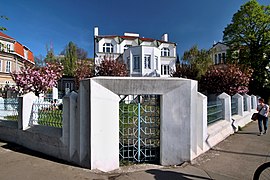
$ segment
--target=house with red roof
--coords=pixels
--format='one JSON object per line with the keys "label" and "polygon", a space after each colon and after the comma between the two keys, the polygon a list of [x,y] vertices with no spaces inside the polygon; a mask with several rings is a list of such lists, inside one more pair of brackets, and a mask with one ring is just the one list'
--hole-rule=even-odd
{"label": "house with red roof", "polygon": [[99,31],[98,27],[94,27],[94,48],[95,64],[99,64],[105,59],[111,59],[120,61],[124,62],[127,66],[129,73],[130,77],[146,77],[157,76],[166,77],[170,76],[170,73],[175,69],[175,65],[177,57],[176,52],[176,43],[168,41],[168,34],[163,34],[160,40],[156,39],[142,37],[138,34],[134,33],[124,33],[124,35],[99,35]]}
{"label": "house with red roof", "polygon": [[0,32],[0,87],[2,87],[8,84],[10,85],[14,85],[15,84],[11,77],[10,73],[19,71],[21,67],[25,65],[25,63],[34,64],[34,56],[31,50],[27,47],[19,42],[13,38],[7,35],[2,32]]}

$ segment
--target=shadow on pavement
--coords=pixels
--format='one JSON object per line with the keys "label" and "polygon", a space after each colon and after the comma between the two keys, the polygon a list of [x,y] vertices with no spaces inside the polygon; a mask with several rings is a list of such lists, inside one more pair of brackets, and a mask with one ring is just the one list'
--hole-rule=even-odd
{"label": "shadow on pavement", "polygon": [[31,150],[19,145],[1,140],[0,142],[5,143],[4,145],[1,145],[1,148],[7,149],[12,151],[28,155],[51,161],[58,163],[69,165],[76,167],[79,167],[69,162],[59,159],[53,157],[36,151]]}
{"label": "shadow on pavement", "polygon": [[257,154],[253,153],[246,153],[242,152],[230,151],[219,149],[212,148],[211,150],[214,151],[226,153],[234,154],[245,155],[251,156],[266,157],[270,157],[270,155]]}
{"label": "shadow on pavement", "polygon": [[251,132],[243,131],[239,131],[234,134],[241,134],[239,135],[244,134],[248,134],[257,135],[259,133],[257,132]]}
{"label": "shadow on pavement", "polygon": [[155,169],[151,169],[153,170],[146,170],[145,172],[149,173],[150,174],[154,175],[154,178],[157,180],[190,180],[195,178],[197,179],[208,180],[212,180],[209,178],[200,176],[189,174],[187,174],[179,172],[167,171]]}

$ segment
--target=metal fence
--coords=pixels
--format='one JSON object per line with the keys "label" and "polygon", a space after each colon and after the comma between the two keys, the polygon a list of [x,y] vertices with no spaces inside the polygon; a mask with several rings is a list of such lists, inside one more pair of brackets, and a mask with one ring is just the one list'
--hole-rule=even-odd
{"label": "metal fence", "polygon": [[130,95],[128,96],[122,96],[122,99],[119,104],[119,125],[120,125],[119,129],[120,141],[119,139],[120,157],[120,163],[125,164],[131,162],[159,162],[160,134],[160,95]]}
{"label": "metal fence", "polygon": [[57,102],[56,102],[53,100],[38,100],[33,103],[31,115],[30,120],[30,125],[39,125],[56,127],[61,128],[63,119],[62,116],[63,112],[62,111],[62,105]]}
{"label": "metal fence", "polygon": [[7,98],[9,99],[0,98],[0,119],[3,120],[7,120],[18,121],[18,99],[16,98]]}
{"label": "metal fence", "polygon": [[247,99],[245,98],[243,98],[244,111],[247,111]]}
{"label": "metal fence", "polygon": [[210,102],[208,103],[207,108],[207,123],[210,124],[223,119],[224,118],[223,115],[223,106],[221,102],[222,101],[216,100],[218,101]]}
{"label": "metal fence", "polygon": [[238,102],[236,98],[232,98],[231,101],[231,111],[232,115],[234,115],[238,114]]}

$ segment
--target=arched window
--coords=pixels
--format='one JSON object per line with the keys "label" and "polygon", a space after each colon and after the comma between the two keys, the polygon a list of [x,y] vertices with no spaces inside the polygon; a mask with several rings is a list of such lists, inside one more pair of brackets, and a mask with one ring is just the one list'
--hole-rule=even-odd
{"label": "arched window", "polygon": [[162,48],[161,51],[161,56],[170,56],[170,52],[169,48]]}
{"label": "arched window", "polygon": [[108,53],[113,53],[113,45],[110,43],[104,43],[103,46],[103,52]]}

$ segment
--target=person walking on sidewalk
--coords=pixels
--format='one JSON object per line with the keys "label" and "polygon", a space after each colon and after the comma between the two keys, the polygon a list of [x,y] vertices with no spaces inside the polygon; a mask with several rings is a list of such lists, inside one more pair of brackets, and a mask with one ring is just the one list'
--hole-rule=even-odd
{"label": "person walking on sidewalk", "polygon": [[268,121],[269,107],[268,105],[264,103],[264,99],[263,98],[259,98],[259,104],[257,108],[259,114],[258,119],[259,132],[259,136],[262,135],[262,129],[263,129],[262,126],[264,126],[264,132],[263,134],[266,134],[267,132]]}

